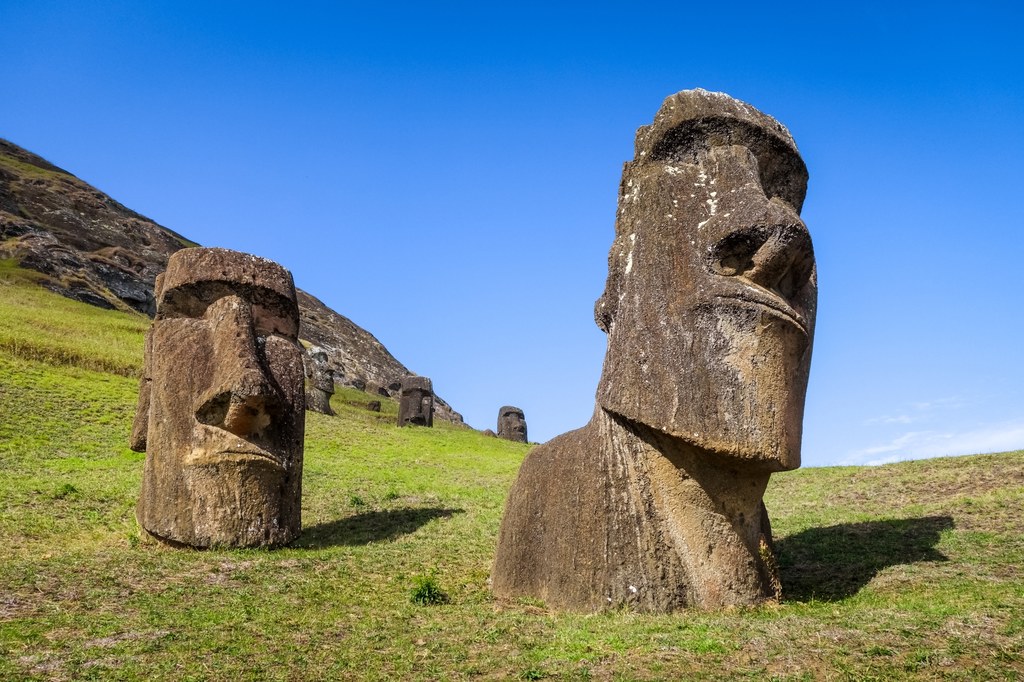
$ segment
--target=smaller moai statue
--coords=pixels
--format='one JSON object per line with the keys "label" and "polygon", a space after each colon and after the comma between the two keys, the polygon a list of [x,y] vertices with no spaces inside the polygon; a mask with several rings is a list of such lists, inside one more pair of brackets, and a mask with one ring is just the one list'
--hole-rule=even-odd
{"label": "smaller moai statue", "polygon": [[146,337],[143,374],[129,447],[146,454],[136,517],[146,533],[176,547],[266,547],[286,544],[298,537],[301,527],[301,490],[305,415],[304,410],[302,350],[298,342],[299,314],[292,275],[277,263],[248,254],[216,248],[187,248],[170,255],[166,271],[155,280],[156,316]]}
{"label": "smaller moai statue", "polygon": [[366,403],[366,409],[373,412],[380,412],[382,406],[381,401],[377,400],[373,400]]}
{"label": "smaller moai statue", "polygon": [[306,409],[328,415],[335,415],[330,405],[330,400],[335,391],[334,370],[329,366],[326,351],[310,349],[304,356],[304,364],[305,376],[309,383],[309,387],[306,392]]}
{"label": "smaller moai statue", "polygon": [[522,409],[512,406],[502,406],[499,411],[497,427],[497,436],[507,440],[525,443],[527,442],[527,427],[524,413]]}
{"label": "smaller moai statue", "polygon": [[432,427],[433,421],[434,396],[432,388],[432,383],[429,378],[417,376],[408,376],[403,379],[401,385],[401,394],[398,418],[398,426],[414,425]]}

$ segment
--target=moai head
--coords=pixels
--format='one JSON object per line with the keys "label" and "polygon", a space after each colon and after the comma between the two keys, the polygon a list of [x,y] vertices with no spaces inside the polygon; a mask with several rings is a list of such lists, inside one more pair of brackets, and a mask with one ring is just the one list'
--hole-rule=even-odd
{"label": "moai head", "polygon": [[335,391],[335,383],[334,372],[328,363],[327,353],[319,349],[311,350],[303,355],[305,375],[311,387],[306,391],[305,409],[311,411],[329,415],[335,414],[330,404],[331,397]]}
{"label": "moai head", "polygon": [[816,306],[816,271],[810,236],[800,216],[808,174],[788,130],[772,118],[724,94],[692,89],[667,98],[652,124],[637,131],[634,160],[625,164],[606,289],[594,308],[596,322],[610,336],[597,399],[603,409],[719,456],[745,460],[750,467],[773,471],[799,467],[802,419]]}
{"label": "moai head", "polygon": [[497,429],[497,436],[509,440],[523,443],[527,442],[527,428],[524,413],[520,408],[509,406],[502,406],[499,411]]}
{"label": "moai head", "polygon": [[398,426],[415,425],[432,427],[434,399],[431,380],[425,377],[409,376],[403,379],[401,385],[401,393],[398,417]]}
{"label": "moai head", "polygon": [[312,387],[329,394],[335,393],[335,383],[334,372],[328,362],[328,357],[326,352],[322,350],[312,350],[305,355],[305,370],[306,376],[309,380]]}
{"label": "moai head", "polygon": [[299,316],[291,273],[274,262],[246,254],[216,248],[190,248],[173,253],[156,285],[157,313],[146,340],[145,365],[131,447],[147,453],[137,514],[146,531],[166,541],[197,547],[216,545],[237,547],[277,545],[291,541],[299,534],[304,418],[302,350],[297,342]]}

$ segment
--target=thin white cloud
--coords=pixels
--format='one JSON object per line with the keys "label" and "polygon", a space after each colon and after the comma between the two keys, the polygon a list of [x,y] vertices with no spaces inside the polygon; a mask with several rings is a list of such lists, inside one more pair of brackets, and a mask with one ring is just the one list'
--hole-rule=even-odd
{"label": "thin white cloud", "polygon": [[865,425],[878,424],[909,424],[916,420],[908,415],[898,415],[896,416],[884,416],[871,418],[865,421]]}
{"label": "thin white cloud", "polygon": [[912,403],[912,407],[916,410],[923,412],[929,412],[941,408],[958,408],[967,404],[965,400],[957,396],[940,398],[928,401]]}
{"label": "thin white cloud", "polygon": [[960,432],[915,431],[903,434],[885,443],[853,451],[841,462],[846,465],[876,465],[913,459],[997,452],[1024,449],[1024,421],[1013,421]]}
{"label": "thin white cloud", "polygon": [[[864,425],[892,424],[907,424],[931,421],[936,418],[936,414],[943,410],[956,409],[966,404],[962,397],[953,396],[927,401],[910,403],[910,413],[904,412],[893,415],[884,415],[870,418],[864,421]],[[902,409],[907,410],[906,406]]]}

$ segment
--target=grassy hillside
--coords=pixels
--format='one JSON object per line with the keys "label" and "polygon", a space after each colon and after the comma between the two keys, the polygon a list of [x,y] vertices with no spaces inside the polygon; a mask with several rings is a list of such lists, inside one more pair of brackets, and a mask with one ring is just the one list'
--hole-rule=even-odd
{"label": "grassy hillside", "polygon": [[[489,597],[487,578],[503,501],[526,447],[450,427],[397,429],[393,424],[395,405],[387,400],[381,415],[362,409],[368,395],[347,390],[334,396],[335,418],[308,413],[302,536],[294,546],[276,551],[184,551],[165,548],[141,537],[133,515],[143,457],[126,448],[146,318],[86,306],[37,289],[17,268],[0,269],[0,679],[80,680],[85,679],[577,679],[1010,679],[1024,677],[1024,452],[857,468],[808,469],[774,477],[766,500],[773,518],[786,597],[783,604],[754,609],[655,617],[620,611],[591,616],[550,614],[540,602],[500,603]],[[416,587],[436,587],[447,594],[447,603],[423,606],[410,598]]]}

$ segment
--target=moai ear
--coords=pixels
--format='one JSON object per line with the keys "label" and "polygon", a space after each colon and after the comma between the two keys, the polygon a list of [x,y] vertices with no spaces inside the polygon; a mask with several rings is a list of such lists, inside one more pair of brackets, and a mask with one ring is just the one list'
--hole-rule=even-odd
{"label": "moai ear", "polygon": [[[616,316],[620,298],[623,275],[628,272],[627,268],[631,267],[632,253],[635,236],[626,235],[617,220],[616,233],[608,258],[608,273],[604,293],[595,301],[594,316],[596,324],[602,331],[609,333]],[[619,190],[618,204],[620,213],[627,200],[633,198],[636,189],[632,185],[630,169],[634,162],[625,162]]]}
{"label": "moai ear", "polygon": [[145,333],[144,365],[143,372],[139,385],[139,395],[129,443],[130,449],[137,452],[145,452],[147,445],[147,437],[149,417],[151,386],[151,362],[152,328]]}

